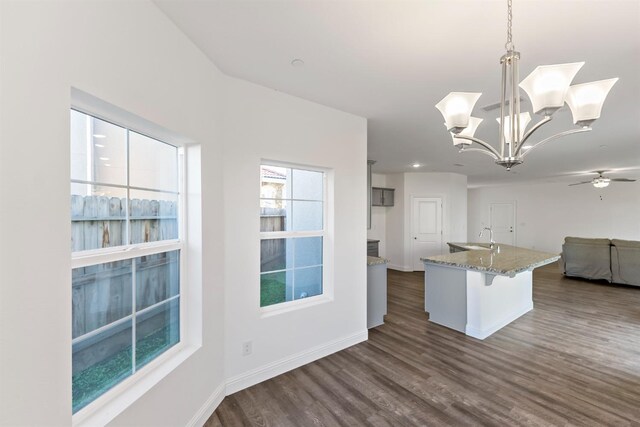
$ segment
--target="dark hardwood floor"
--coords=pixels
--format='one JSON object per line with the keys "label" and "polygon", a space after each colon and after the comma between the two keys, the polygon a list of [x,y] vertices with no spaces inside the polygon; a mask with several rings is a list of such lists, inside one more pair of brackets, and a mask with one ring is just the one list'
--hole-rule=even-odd
{"label": "dark hardwood floor", "polygon": [[398,426],[479,425],[640,426],[640,288],[628,287],[564,278],[555,264],[534,270],[534,310],[482,341],[429,322],[423,310],[423,274],[389,271],[388,312],[385,325],[369,331],[369,340],[234,394],[225,398],[204,426]]}

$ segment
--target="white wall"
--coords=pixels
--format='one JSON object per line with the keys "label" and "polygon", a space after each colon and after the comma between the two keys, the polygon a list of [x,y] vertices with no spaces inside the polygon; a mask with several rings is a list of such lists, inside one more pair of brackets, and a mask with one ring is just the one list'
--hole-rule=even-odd
{"label": "white wall", "polygon": [[[0,92],[0,335],[0,425],[71,425],[71,276],[69,183],[70,95],[72,86],[201,144],[202,176],[202,247],[193,247],[192,258],[202,259],[202,347],[112,421],[111,425],[174,426],[200,421],[215,404],[216,391],[223,392],[226,379],[236,389],[366,338],[366,160],[366,120],[221,75],[223,74],[150,2],[0,1]],[[263,318],[258,310],[259,276],[259,163],[264,158],[331,168],[335,179],[335,217],[332,226],[334,293],[330,302]],[[253,340],[253,355],[240,357],[242,341]]]}
{"label": "white wall", "polygon": [[[1,71],[0,202],[0,425],[71,425],[71,279],[69,174],[70,166],[70,93],[73,86],[201,144],[203,178],[202,211],[206,220],[201,255],[206,261],[202,267],[203,346],[112,422],[116,425],[185,426],[224,380],[223,363],[224,308],[223,267],[222,152],[217,126],[220,73],[152,3],[144,1],[116,2],[1,2],[0,7]],[[193,248],[192,259],[200,258],[199,248]]]}
{"label": "white wall", "polygon": [[[367,239],[373,239],[380,240],[379,245],[379,257],[386,257],[386,213],[393,207],[383,207],[375,206],[372,207],[371,222],[371,229],[368,230],[367,235]],[[391,188],[386,186],[386,176],[383,174],[372,174],[372,186],[374,187]],[[393,195],[397,198],[397,193]]]}
{"label": "white wall", "polygon": [[640,182],[633,183],[612,183],[609,187],[599,190],[590,185],[574,186],[570,187],[566,184],[553,183],[522,185],[515,185],[469,189],[468,214],[469,224],[468,241],[477,241],[481,227],[489,225],[489,205],[493,202],[516,201],[517,206],[516,223],[516,244],[522,247],[559,253],[565,236],[615,238],[634,240],[640,240]]}
{"label": "white wall", "polygon": [[404,263],[404,236],[405,232],[404,211],[404,201],[405,197],[404,184],[405,174],[388,174],[386,177],[386,188],[395,188],[394,197],[394,206],[386,208],[385,217],[386,238],[385,245],[385,257],[390,261],[387,267],[395,269],[405,270]]}
{"label": "white wall", "polygon": [[[226,109],[223,122],[225,186],[223,204],[225,208],[225,281],[228,285],[225,294],[225,368],[229,393],[328,353],[366,339],[366,186],[366,120],[239,80],[225,79]],[[333,263],[332,279],[334,290],[332,300],[311,306],[265,316],[259,306],[259,166],[262,159],[331,169],[335,181],[333,199],[333,220],[327,223],[331,233],[326,243],[335,249],[333,256],[325,260],[326,267]],[[242,343],[246,341],[252,341],[252,355],[242,357]]]}
{"label": "white wall", "polygon": [[[439,197],[443,199],[443,252],[448,252],[446,241],[466,241],[467,231],[467,179],[465,175],[450,173],[406,173],[387,175],[387,187],[396,188],[396,205],[388,210],[386,215],[387,227],[387,256],[391,261],[388,267],[405,271],[412,271],[412,240],[411,231],[412,209],[412,199],[416,197]],[[402,191],[398,191],[400,187]]]}

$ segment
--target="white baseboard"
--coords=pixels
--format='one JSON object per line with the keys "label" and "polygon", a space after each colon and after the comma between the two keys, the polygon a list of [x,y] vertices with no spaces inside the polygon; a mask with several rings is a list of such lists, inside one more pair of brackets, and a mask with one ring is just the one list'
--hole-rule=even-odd
{"label": "white baseboard", "polygon": [[387,264],[387,268],[390,269],[405,272],[410,272],[414,271],[411,267],[407,266],[401,266],[394,264]]}
{"label": "white baseboard", "polygon": [[331,342],[302,352],[258,368],[229,379],[226,383],[226,396],[246,388],[306,364],[364,341],[368,340],[368,331],[364,330],[353,335],[335,340]]}
{"label": "white baseboard", "polygon": [[188,427],[199,427],[203,426],[210,416],[211,416],[222,401],[225,396],[225,384],[223,383],[217,387],[205,403],[191,419],[186,425]]}
{"label": "white baseboard", "polygon": [[468,324],[466,325],[465,332],[466,335],[482,340],[488,337],[497,331],[510,323],[533,309],[533,303],[525,305],[525,306],[513,311],[487,328],[481,329]]}

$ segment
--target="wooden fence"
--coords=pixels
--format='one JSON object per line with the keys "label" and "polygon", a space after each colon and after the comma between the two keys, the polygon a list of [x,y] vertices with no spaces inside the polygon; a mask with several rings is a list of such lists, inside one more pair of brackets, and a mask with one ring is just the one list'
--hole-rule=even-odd
{"label": "wooden fence", "polygon": [[[126,199],[116,197],[71,195],[71,217],[72,225],[71,246],[73,252],[78,251],[116,246],[126,244]],[[169,239],[174,239],[178,237],[177,211],[177,203],[172,201],[140,199],[132,199],[129,203],[130,224],[129,229],[131,243],[141,243]]]}
{"label": "wooden fence", "polygon": [[[72,274],[72,337],[76,338],[132,314],[132,293],[134,285],[136,291],[136,311],[140,310],[165,300],[179,293],[179,251],[173,251],[131,259],[73,269]],[[74,346],[74,355],[73,372],[80,371],[114,353],[131,342],[130,320],[84,340]],[[165,325],[166,316],[161,312],[144,321],[147,329],[162,329]],[[132,275],[133,263],[135,263],[136,279],[134,284]]]}
{"label": "wooden fence", "polygon": [[[284,239],[269,239],[261,241],[261,271],[271,271],[285,268],[286,260],[286,247]],[[286,210],[277,208],[261,208],[260,223],[260,230],[264,232],[281,231],[285,230],[286,218]]]}
{"label": "wooden fence", "polygon": [[[72,274],[72,335],[74,339],[132,314],[133,310],[139,310],[169,298],[179,292],[179,251],[173,251],[148,256],[73,269]],[[115,197],[71,195],[72,251],[78,251],[116,246],[126,244],[126,209],[129,208],[129,236],[131,244],[178,238],[177,203],[172,201],[131,199],[127,207],[126,199]],[[131,335],[131,320],[74,344],[73,373],[78,372],[102,360],[130,343]],[[147,328],[164,328],[165,315],[159,313],[146,321]],[[136,265],[136,280],[133,284],[132,263]],[[133,285],[136,290],[136,307],[133,307]]]}

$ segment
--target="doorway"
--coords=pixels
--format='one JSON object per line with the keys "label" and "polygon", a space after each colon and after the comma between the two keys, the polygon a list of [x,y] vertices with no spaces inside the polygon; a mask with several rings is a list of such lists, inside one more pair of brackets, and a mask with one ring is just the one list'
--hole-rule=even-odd
{"label": "doorway", "polygon": [[515,246],[516,244],[515,222],[516,218],[516,201],[510,202],[490,203],[490,226],[493,231],[495,242]]}
{"label": "doorway", "polygon": [[442,254],[442,198],[412,198],[412,262],[414,271],[424,271],[424,265],[420,258]]}

